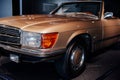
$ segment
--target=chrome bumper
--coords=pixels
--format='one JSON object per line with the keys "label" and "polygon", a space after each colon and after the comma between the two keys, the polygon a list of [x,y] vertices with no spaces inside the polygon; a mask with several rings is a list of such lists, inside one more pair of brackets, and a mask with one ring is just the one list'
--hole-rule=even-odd
{"label": "chrome bumper", "polygon": [[20,48],[16,48],[9,46],[0,44],[0,48],[3,48],[5,50],[17,53],[30,56],[37,57],[41,57],[42,58],[47,57],[51,57],[62,54],[65,52],[65,49],[54,50],[52,49],[42,49],[36,50],[23,48],[18,49]]}

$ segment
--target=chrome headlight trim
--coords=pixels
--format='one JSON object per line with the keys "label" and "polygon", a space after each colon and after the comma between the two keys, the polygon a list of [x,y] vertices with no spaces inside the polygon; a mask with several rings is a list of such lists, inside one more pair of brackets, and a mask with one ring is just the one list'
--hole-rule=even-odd
{"label": "chrome headlight trim", "polygon": [[33,32],[25,31],[21,31],[21,43],[22,47],[35,48],[40,48],[41,44],[41,35],[42,34]]}

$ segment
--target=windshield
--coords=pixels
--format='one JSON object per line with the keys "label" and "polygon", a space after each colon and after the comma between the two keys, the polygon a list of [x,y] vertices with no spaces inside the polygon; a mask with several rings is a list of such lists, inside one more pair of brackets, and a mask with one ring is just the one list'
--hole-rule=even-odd
{"label": "windshield", "polygon": [[79,17],[81,15],[88,15],[95,18],[99,18],[100,12],[100,6],[101,8],[100,2],[74,2],[76,3],[73,2],[71,3],[65,3],[60,6],[54,13],[56,15],[65,15],[75,17]]}

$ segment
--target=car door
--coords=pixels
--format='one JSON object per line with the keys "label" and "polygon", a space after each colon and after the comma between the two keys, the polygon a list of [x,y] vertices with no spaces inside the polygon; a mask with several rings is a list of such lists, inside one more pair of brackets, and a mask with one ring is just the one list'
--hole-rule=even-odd
{"label": "car door", "polygon": [[118,38],[120,34],[120,19],[113,17],[109,18],[111,17],[103,19],[102,24],[103,28],[102,26],[103,30],[103,44],[102,42],[103,47],[105,47],[117,42],[118,40]]}

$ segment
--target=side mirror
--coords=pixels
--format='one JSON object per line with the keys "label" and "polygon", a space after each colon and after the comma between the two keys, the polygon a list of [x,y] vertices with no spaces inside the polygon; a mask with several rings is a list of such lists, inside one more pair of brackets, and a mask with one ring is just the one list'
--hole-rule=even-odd
{"label": "side mirror", "polygon": [[105,20],[106,19],[109,18],[113,18],[113,12],[106,12],[104,15]]}

